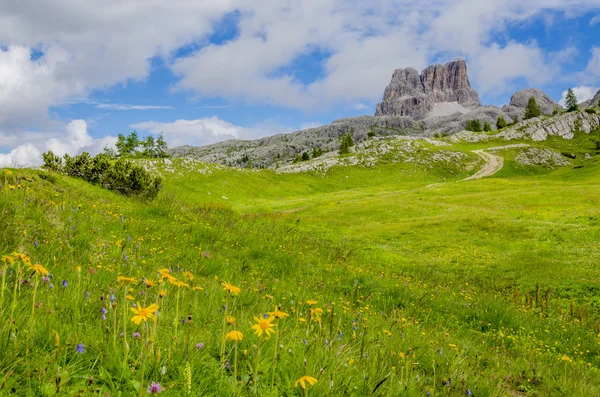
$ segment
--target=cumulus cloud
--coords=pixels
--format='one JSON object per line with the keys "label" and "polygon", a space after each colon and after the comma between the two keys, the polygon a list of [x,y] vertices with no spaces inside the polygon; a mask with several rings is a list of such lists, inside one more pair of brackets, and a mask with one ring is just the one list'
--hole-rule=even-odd
{"label": "cumulus cloud", "polygon": [[591,51],[591,56],[585,71],[585,73],[589,78],[594,79],[600,79],[600,47],[593,47]]}
{"label": "cumulus cloud", "polygon": [[146,131],[152,134],[163,134],[169,146],[174,147],[186,144],[191,145],[206,145],[221,141],[232,139],[254,139],[281,133],[290,132],[291,128],[286,128],[275,122],[267,122],[259,124],[249,128],[238,126],[214,116],[208,118],[189,120],[182,119],[171,122],[164,122],[148,121],[130,125],[131,128],[142,131]]}
{"label": "cumulus cloud", "polygon": [[[600,88],[598,87],[582,86],[572,87],[572,89],[577,98],[579,103],[580,103],[593,98]],[[562,94],[559,104],[564,107],[566,106],[566,97],[568,90],[565,90]]]}
{"label": "cumulus cloud", "polygon": [[600,23],[600,15],[595,15],[590,21],[589,25],[592,26],[593,26]]}
{"label": "cumulus cloud", "polygon": [[[65,154],[74,155],[80,154],[83,152],[89,152],[92,156],[100,153],[106,146],[113,147],[117,140],[113,137],[109,136],[98,139],[92,138],[87,131],[87,123],[83,120],[74,120],[66,125],[64,132],[58,134],[54,133],[49,133],[55,137],[46,140],[41,139],[19,145],[6,154],[0,154],[0,167],[33,166],[42,164],[42,153],[50,150],[61,157]],[[28,134],[31,139],[36,134]]]}

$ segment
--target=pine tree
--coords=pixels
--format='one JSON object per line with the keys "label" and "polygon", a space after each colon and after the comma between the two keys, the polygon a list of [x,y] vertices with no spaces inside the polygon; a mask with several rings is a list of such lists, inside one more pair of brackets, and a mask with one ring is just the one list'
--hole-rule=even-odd
{"label": "pine tree", "polygon": [[570,112],[578,110],[578,101],[576,96],[571,88],[569,88],[566,97],[566,103],[567,111]]}
{"label": "pine tree", "polygon": [[534,97],[530,97],[530,98],[527,105],[525,110],[524,117],[525,120],[533,118],[538,117],[541,115],[541,110]]}
{"label": "pine tree", "polygon": [[310,155],[309,157],[308,151],[307,153],[306,151],[302,153],[302,158],[301,156],[302,161],[306,161],[310,160]]}
{"label": "pine tree", "polygon": [[482,127],[481,122],[479,119],[468,120],[466,127],[464,128],[468,131],[476,132],[480,132],[482,131]]}
{"label": "pine tree", "polygon": [[486,132],[492,131],[492,128],[488,121],[485,121],[483,126],[483,130]]}
{"label": "pine tree", "polygon": [[496,122],[497,129],[501,129],[506,127],[507,126],[507,122],[506,121],[502,115],[499,115]]}
{"label": "pine tree", "polygon": [[162,134],[156,139],[155,146],[155,148],[156,156],[162,158],[170,157],[169,156],[167,152],[168,148],[166,141],[165,142],[164,138]]}

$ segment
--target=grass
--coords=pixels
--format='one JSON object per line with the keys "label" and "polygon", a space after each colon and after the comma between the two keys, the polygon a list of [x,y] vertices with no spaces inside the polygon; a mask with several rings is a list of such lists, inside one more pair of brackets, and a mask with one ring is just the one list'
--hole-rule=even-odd
{"label": "grass", "polygon": [[[278,174],[268,170],[257,172],[182,163],[158,167],[166,177],[165,189],[153,203],[135,201],[73,179],[36,170],[0,170],[0,222],[5,226],[0,237],[0,258],[5,282],[0,327],[0,395],[145,395],[151,382],[160,383],[163,395],[408,395],[543,396],[554,395],[587,396],[600,394],[598,383],[600,363],[598,292],[600,248],[600,169],[587,136],[578,136],[574,142],[550,141],[533,145],[578,153],[574,165],[556,170],[527,170],[515,165],[507,151],[507,167],[493,178],[459,183],[467,174],[464,164],[444,164],[430,169],[414,163],[385,162],[374,167],[336,167],[323,174]],[[157,320],[131,322],[133,306],[159,305]],[[255,317],[276,323],[270,339],[254,334]],[[48,278],[29,269],[28,261],[43,265],[53,277]],[[486,145],[462,144],[440,150],[469,151]],[[244,334],[241,341],[227,340],[224,336],[234,330]],[[241,289],[239,295],[225,291],[223,281]],[[295,385],[304,375],[318,380],[313,384]],[[271,319],[276,306],[289,317]],[[12,252],[24,253],[28,259],[17,259]],[[137,279],[117,282],[119,276]]]}

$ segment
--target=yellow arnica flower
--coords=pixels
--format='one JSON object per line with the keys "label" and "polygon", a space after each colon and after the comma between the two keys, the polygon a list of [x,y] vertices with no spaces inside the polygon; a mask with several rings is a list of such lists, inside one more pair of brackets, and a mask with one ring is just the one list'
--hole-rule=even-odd
{"label": "yellow arnica flower", "polygon": [[175,285],[177,285],[176,284],[178,280],[174,277],[170,275],[167,274],[167,275],[162,276],[163,281],[165,279],[167,279],[168,280],[170,284]]}
{"label": "yellow arnica flower", "polygon": [[7,264],[13,264],[15,262],[16,258],[17,257],[5,255],[3,256],[2,256],[1,260]]}
{"label": "yellow arnica flower", "polygon": [[572,359],[567,356],[568,355],[563,355],[561,358],[562,361],[572,362]]}
{"label": "yellow arnica flower", "polygon": [[154,280],[148,279],[144,279],[144,282],[147,287],[152,287],[156,285],[156,282]]}
{"label": "yellow arnica flower", "polygon": [[159,269],[158,272],[162,277],[165,277],[170,275],[170,270],[165,268],[163,269]]}
{"label": "yellow arnica flower", "polygon": [[192,289],[192,290],[197,291],[202,291],[203,289],[202,287],[198,286],[194,286]]}
{"label": "yellow arnica flower", "polygon": [[234,324],[236,320],[236,319],[237,318],[233,317],[228,316],[226,319],[227,323],[230,325]]}
{"label": "yellow arnica flower", "polygon": [[307,304],[312,306],[313,305],[317,304],[319,302],[315,300],[307,300],[306,302]]}
{"label": "yellow arnica flower", "polygon": [[298,387],[299,385],[304,389],[306,389],[308,384],[311,386],[317,383],[318,381],[316,378],[305,375],[295,382],[295,387]]}
{"label": "yellow arnica flower", "polygon": [[277,308],[272,312],[268,312],[269,315],[272,316],[277,319],[281,319],[289,316],[290,315],[286,313],[281,311]]}
{"label": "yellow arnica flower", "polygon": [[266,337],[270,337],[270,334],[274,332],[273,327],[275,326],[272,323],[275,318],[274,317],[270,317],[266,319],[257,317],[253,317],[256,322],[251,328],[255,330],[255,332],[259,337],[263,335],[263,333],[266,333]]}
{"label": "yellow arnica flower", "polygon": [[137,279],[135,278],[130,277],[118,276],[117,281],[117,282],[122,283],[128,284],[133,283],[137,283]]}
{"label": "yellow arnica flower", "polygon": [[159,295],[162,298],[166,296],[167,295],[167,291],[165,290],[160,290]]}
{"label": "yellow arnica flower", "polygon": [[45,276],[49,274],[48,270],[45,267],[40,264],[34,264],[36,265],[31,266],[30,270],[38,274],[40,274],[43,276]]}
{"label": "yellow arnica flower", "polygon": [[17,259],[19,259],[24,262],[26,263],[30,261],[30,259],[27,255],[20,253],[13,252],[12,255],[14,257]]}
{"label": "yellow arnica flower", "polygon": [[176,287],[185,287],[189,288],[190,287],[189,284],[188,284],[182,281],[178,280],[173,284],[176,285],[178,286]]}
{"label": "yellow arnica flower", "polygon": [[134,297],[130,295],[127,295],[126,298],[127,299],[132,301],[133,299],[134,301]]}
{"label": "yellow arnica flower", "polygon": [[187,271],[182,274],[190,281],[192,281],[194,278],[193,274],[191,272]]}
{"label": "yellow arnica flower", "polygon": [[159,308],[159,305],[153,304],[145,308],[142,307],[138,302],[136,308],[131,307],[131,311],[135,314],[130,320],[136,324],[140,324],[142,320],[146,321],[149,319],[157,320],[154,314]]}
{"label": "yellow arnica flower", "polygon": [[243,334],[239,331],[237,331],[233,330],[235,331],[230,331],[230,332],[226,334],[226,340],[237,341],[241,341],[243,338]]}
{"label": "yellow arnica flower", "polygon": [[323,312],[324,311],[320,308],[315,308],[317,309],[310,309],[311,320],[319,320],[321,315]]}
{"label": "yellow arnica flower", "polygon": [[227,282],[223,282],[222,285],[225,291],[233,295],[238,295],[241,291],[242,290],[238,287],[234,286],[231,284]]}

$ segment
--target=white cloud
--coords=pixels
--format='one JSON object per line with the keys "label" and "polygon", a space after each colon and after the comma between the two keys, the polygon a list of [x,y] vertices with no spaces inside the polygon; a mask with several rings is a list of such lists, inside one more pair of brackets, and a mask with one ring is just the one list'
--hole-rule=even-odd
{"label": "white cloud", "polygon": [[595,15],[590,21],[589,25],[592,26],[596,25],[596,24],[600,23],[600,15]]}
{"label": "white cloud", "polygon": [[[42,153],[50,150],[61,157],[65,154],[74,155],[80,154],[83,152],[89,152],[92,156],[100,153],[106,146],[113,147],[117,140],[113,137],[109,136],[98,139],[92,138],[87,131],[87,123],[83,120],[74,120],[67,124],[64,132],[59,134],[51,133],[54,137],[48,140],[40,139],[32,142],[28,142],[17,146],[7,154],[0,154],[0,167],[29,166],[33,166],[42,164]],[[28,135],[31,139],[36,133]]]}
{"label": "white cloud", "polygon": [[120,110],[151,110],[170,109],[174,109],[174,107],[170,106],[145,105],[140,105],[118,104],[99,104],[94,107],[99,109]]}
{"label": "white cloud", "polygon": [[169,146],[174,147],[187,144],[190,145],[205,145],[231,139],[255,139],[279,133],[291,132],[290,128],[286,128],[275,122],[266,122],[249,128],[238,126],[213,116],[213,117],[191,120],[180,119],[173,122],[164,122],[148,121],[131,125],[130,127],[136,130],[142,131],[146,131],[152,134],[163,134]]}
{"label": "white cloud", "polygon": [[592,79],[600,79],[600,47],[593,47],[591,51],[591,56],[585,71],[586,77]]}
{"label": "white cloud", "polygon": [[[583,102],[589,99],[593,98],[600,88],[598,87],[582,86],[572,87],[572,89],[577,98],[579,103]],[[559,104],[564,107],[566,106],[566,97],[568,90],[565,90],[562,94]]]}

